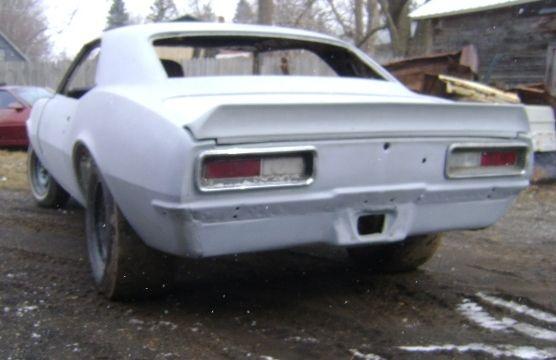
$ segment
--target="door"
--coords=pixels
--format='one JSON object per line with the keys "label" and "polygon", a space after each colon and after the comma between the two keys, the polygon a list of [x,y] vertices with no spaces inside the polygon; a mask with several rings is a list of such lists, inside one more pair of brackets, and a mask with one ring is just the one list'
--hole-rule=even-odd
{"label": "door", "polygon": [[45,105],[38,126],[38,138],[42,152],[41,160],[51,174],[62,187],[72,194],[78,191],[74,175],[72,160],[72,155],[75,139],[71,138],[69,130],[81,98],[86,95],[95,86],[96,68],[100,54],[100,42],[96,41],[85,46],[79,54],[62,81],[55,96]]}

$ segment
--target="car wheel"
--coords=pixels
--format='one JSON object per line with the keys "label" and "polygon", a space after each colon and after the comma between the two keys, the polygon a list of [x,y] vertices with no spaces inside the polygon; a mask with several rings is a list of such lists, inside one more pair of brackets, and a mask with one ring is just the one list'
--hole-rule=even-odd
{"label": "car wheel", "polygon": [[28,152],[28,171],[27,169],[28,179],[32,194],[39,206],[47,208],[59,208],[64,206],[67,202],[69,198],[69,194],[57,183],[42,164],[35,152],[30,146]]}
{"label": "car wheel", "polygon": [[430,235],[412,236],[403,241],[389,244],[382,244],[370,246],[349,248],[347,250],[349,255],[357,264],[375,272],[382,273],[394,273],[411,271],[416,269],[421,265],[427,262],[434,254],[438,248],[441,242],[441,234],[432,234]]}
{"label": "car wheel", "polygon": [[89,257],[94,279],[99,292],[111,300],[129,300],[142,299],[163,294],[170,288],[173,281],[173,261],[170,257],[146,246],[124,217],[93,163],[88,175],[86,197],[87,201],[86,214],[86,232]]}

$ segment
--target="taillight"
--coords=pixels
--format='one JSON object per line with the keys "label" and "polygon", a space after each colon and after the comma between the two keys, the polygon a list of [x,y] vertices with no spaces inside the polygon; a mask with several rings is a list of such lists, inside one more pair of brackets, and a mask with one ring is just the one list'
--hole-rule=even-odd
{"label": "taillight", "polygon": [[257,188],[307,185],[312,182],[314,170],[314,149],[303,148],[299,150],[265,149],[253,150],[247,149],[243,150],[224,150],[210,151],[203,154],[200,161],[199,178],[199,188],[203,191],[238,190]]}
{"label": "taillight", "polygon": [[261,159],[231,159],[227,160],[221,159],[213,159],[205,162],[203,170],[203,177],[206,179],[242,178],[255,177],[260,175],[261,171]]}
{"label": "taillight", "polygon": [[524,144],[514,145],[466,144],[455,144],[449,149],[446,165],[446,173],[449,178],[463,178],[474,177],[522,175],[526,169],[528,147]]}
{"label": "taillight", "polygon": [[489,150],[481,152],[481,166],[485,167],[496,166],[516,166],[519,155],[519,150]]}

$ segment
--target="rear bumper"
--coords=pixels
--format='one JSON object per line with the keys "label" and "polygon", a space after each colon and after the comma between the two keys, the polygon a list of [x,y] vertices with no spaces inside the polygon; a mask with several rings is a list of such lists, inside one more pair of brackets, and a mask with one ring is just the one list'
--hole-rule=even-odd
{"label": "rear bumper", "polygon": [[[242,202],[218,201],[208,201],[183,204],[154,200],[152,204],[156,214],[157,228],[161,230],[156,239],[144,238],[147,244],[179,256],[203,257],[268,250],[323,243],[343,247],[402,240],[407,236],[461,229],[476,229],[490,226],[504,215],[520,191],[528,185],[528,181],[524,180],[519,183],[513,182],[507,186],[462,188],[461,186],[356,188],[320,193],[275,196]],[[361,235],[356,227],[360,215],[385,214],[385,224],[382,232],[370,235]]]}

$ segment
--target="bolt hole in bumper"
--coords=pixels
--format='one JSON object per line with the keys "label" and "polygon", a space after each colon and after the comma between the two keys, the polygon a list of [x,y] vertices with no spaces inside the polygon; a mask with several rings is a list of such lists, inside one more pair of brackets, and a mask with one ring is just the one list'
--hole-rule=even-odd
{"label": "bolt hole in bumper", "polygon": [[[245,201],[240,205],[223,200],[210,202],[174,203],[154,200],[152,204],[160,227],[172,228],[171,239],[165,239],[165,244],[160,243],[160,234],[156,234],[157,243],[152,246],[179,256],[204,257],[288,248],[316,244],[326,244],[344,247],[403,240],[408,236],[461,229],[478,229],[490,226],[503,216],[519,193],[529,183],[525,179],[523,183],[484,189],[470,188],[463,189],[446,186],[435,188],[416,187],[369,189],[354,189],[316,194],[269,196],[262,201]],[[149,236],[144,240],[149,244]]]}

